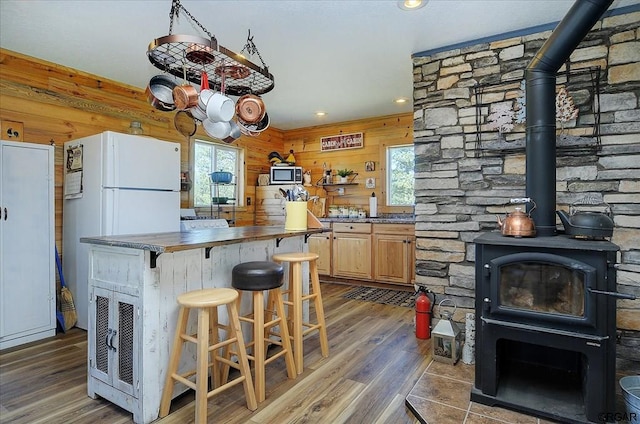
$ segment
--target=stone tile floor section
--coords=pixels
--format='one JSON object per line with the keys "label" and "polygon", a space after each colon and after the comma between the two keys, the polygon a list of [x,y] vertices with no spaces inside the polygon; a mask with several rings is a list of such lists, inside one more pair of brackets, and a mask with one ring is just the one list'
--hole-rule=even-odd
{"label": "stone tile floor section", "polygon": [[407,402],[414,412],[418,414],[417,418],[423,423],[432,424],[497,424],[501,423],[518,424],[549,424],[553,422],[498,407],[491,407],[470,401],[470,393],[474,380],[474,365],[469,365],[459,362],[454,366],[438,362],[432,361],[416,384],[406,397]]}

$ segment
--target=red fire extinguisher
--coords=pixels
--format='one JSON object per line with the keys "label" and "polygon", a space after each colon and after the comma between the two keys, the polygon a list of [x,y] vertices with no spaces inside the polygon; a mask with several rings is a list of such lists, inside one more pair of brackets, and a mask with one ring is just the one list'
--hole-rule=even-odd
{"label": "red fire extinguisher", "polygon": [[427,294],[427,290],[423,287],[418,288],[419,295],[416,300],[416,337],[420,339],[429,339],[431,334],[430,328],[432,312],[432,303]]}

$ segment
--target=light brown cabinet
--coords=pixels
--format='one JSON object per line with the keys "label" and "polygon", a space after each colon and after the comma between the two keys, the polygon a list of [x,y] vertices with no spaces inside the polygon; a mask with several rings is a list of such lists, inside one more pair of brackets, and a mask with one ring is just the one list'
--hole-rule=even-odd
{"label": "light brown cabinet", "polygon": [[371,240],[371,224],[367,223],[333,223],[332,262],[332,276],[337,277],[364,279],[372,279]]}
{"label": "light brown cabinet", "polygon": [[309,237],[308,242],[308,246],[309,252],[317,253],[320,257],[317,261],[318,270],[319,274],[326,275],[331,275],[331,262],[332,240],[332,234],[330,231],[329,233],[315,234]]}
{"label": "light brown cabinet", "polygon": [[414,279],[415,258],[414,249],[415,238],[414,233],[414,225],[404,224],[373,224],[373,247],[374,267],[373,276],[374,280],[392,283],[407,284],[412,284]]}
{"label": "light brown cabinet", "polygon": [[331,227],[334,232],[314,235],[309,238],[309,251],[320,254],[319,264],[319,274],[352,279],[368,280],[385,283],[411,285],[415,277],[415,237],[413,224],[382,224],[333,222]]}

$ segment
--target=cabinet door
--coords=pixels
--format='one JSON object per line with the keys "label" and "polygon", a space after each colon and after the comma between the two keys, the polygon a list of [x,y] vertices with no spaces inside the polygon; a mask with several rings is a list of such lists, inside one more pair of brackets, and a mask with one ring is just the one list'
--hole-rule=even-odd
{"label": "cabinet door", "polygon": [[138,378],[135,354],[141,353],[138,347],[138,334],[139,329],[137,311],[137,298],[129,295],[95,287],[93,291],[92,301],[90,305],[90,326],[94,326],[95,330],[88,333],[95,335],[89,343],[89,372],[91,376],[102,381],[124,393],[137,397],[137,382]]}
{"label": "cabinet door", "polygon": [[111,303],[111,291],[100,288],[94,288],[91,296],[89,325],[90,327],[88,334],[93,336],[89,343],[89,375],[106,383],[111,384],[111,372],[110,349],[109,344],[112,336],[111,317],[112,312]]}
{"label": "cabinet door", "polygon": [[0,308],[0,349],[54,335],[56,326],[55,321],[54,237],[53,228],[54,217],[53,204],[53,152],[51,147],[26,143],[1,142],[0,148],[0,297],[2,304]]}
{"label": "cabinet door", "polygon": [[371,270],[371,238],[370,234],[347,233],[334,233],[332,257],[333,276],[340,277],[370,279],[372,275]]}
{"label": "cabinet door", "polygon": [[375,264],[374,279],[382,282],[403,283],[408,283],[410,280],[409,276],[410,272],[409,265],[409,250],[412,246],[408,241],[408,237],[404,235],[376,234],[374,237],[374,252]]}
{"label": "cabinet door", "polygon": [[140,353],[138,331],[139,333],[137,298],[123,293],[114,292],[113,297],[113,305],[114,309],[113,318],[113,338],[111,342],[113,361],[113,386],[123,392],[137,397],[138,386],[136,383],[138,379],[137,370],[137,358],[135,355]]}
{"label": "cabinet door", "polygon": [[308,243],[309,252],[317,253],[320,257],[317,261],[318,270],[319,274],[327,275],[331,275],[331,235],[330,234],[314,234],[309,238]]}

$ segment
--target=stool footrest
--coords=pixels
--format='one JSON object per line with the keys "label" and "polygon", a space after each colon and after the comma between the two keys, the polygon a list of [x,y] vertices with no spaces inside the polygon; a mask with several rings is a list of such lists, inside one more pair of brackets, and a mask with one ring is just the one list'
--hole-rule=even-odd
{"label": "stool footrest", "polygon": [[[235,369],[236,369],[240,370],[240,366],[237,362],[231,361],[231,360],[221,356],[216,356],[216,359],[220,362],[225,364]],[[230,352],[232,351],[228,352],[233,355],[234,353],[237,357],[237,352]],[[245,357],[246,355],[248,359],[248,357],[246,354]]]}
{"label": "stool footrest", "polygon": [[[317,294],[313,293],[311,294],[301,296],[301,301],[306,301],[315,299],[317,296]],[[283,300],[283,303],[288,306],[292,306],[294,302],[292,301],[287,300]]]}
{"label": "stool footrest", "polygon": [[226,389],[243,382],[247,379],[243,376],[240,376],[234,379],[235,380],[228,381],[219,387],[216,388],[208,392],[207,393],[207,398],[209,398],[221,392]]}
{"label": "stool footrest", "polygon": [[182,375],[178,374],[172,374],[172,378],[178,382],[179,382],[185,385],[193,390],[196,390],[196,383],[188,379],[187,377],[195,375],[195,370],[190,372]]}
{"label": "stool footrest", "polygon": [[[281,350],[281,351],[277,353],[266,359],[265,360],[265,365],[268,364],[284,355],[287,353],[285,350]],[[278,345],[282,346],[281,344]]]}

